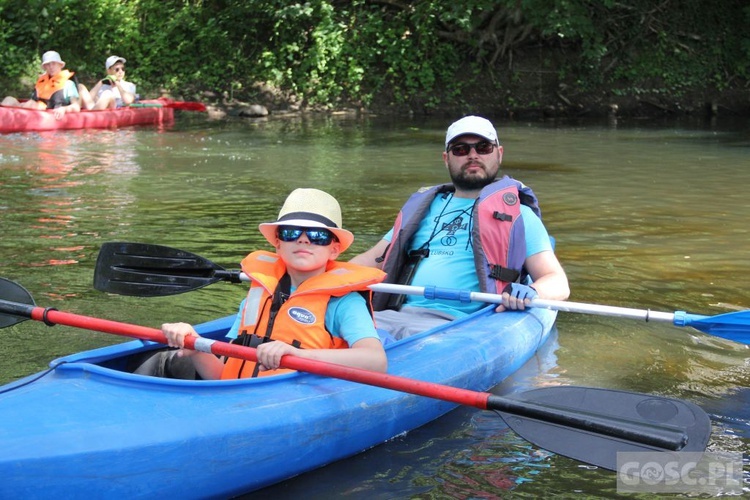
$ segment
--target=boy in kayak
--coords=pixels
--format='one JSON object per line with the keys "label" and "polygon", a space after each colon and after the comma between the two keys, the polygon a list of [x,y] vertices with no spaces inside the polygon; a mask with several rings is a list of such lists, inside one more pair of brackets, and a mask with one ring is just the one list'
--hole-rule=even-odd
{"label": "boy in kayak", "polygon": [[[368,286],[383,280],[385,274],[380,270],[336,261],[337,257],[350,246],[354,238],[352,233],[342,228],[340,205],[331,195],[316,189],[296,189],[287,198],[275,222],[260,224],[259,229],[268,242],[275,248],[275,252],[257,251],[250,254],[242,261],[242,270],[252,281],[247,297],[242,303],[234,324],[228,335],[232,342],[257,348],[258,363],[230,358],[225,364],[213,354],[183,349],[162,353],[162,359],[152,361],[162,367],[156,372],[147,367],[138,368],[137,373],[170,372],[171,368],[163,369],[165,364],[189,361],[202,379],[231,379],[279,374],[288,371],[279,368],[282,357],[286,354],[382,372],[387,368],[386,356],[373,322]],[[183,348],[185,336],[197,334],[191,325],[184,323],[169,323],[161,325],[171,347]]]}
{"label": "boy in kayak", "polygon": [[[563,300],[569,296],[569,287],[566,275],[553,251],[548,234],[542,222],[536,197],[530,188],[507,176],[497,179],[503,153],[495,128],[489,120],[476,116],[467,116],[451,124],[447,131],[442,158],[453,183],[422,189],[414,194],[403,207],[392,229],[371,249],[353,258],[350,262],[380,268],[387,272],[386,282],[425,287],[431,286],[502,294],[502,303],[496,311],[523,310],[534,297]],[[401,338],[473,312],[484,306],[479,302],[464,302],[375,294],[374,304],[378,326]]]}
{"label": "boy in kayak", "polygon": [[53,111],[56,119],[62,119],[67,112],[80,112],[79,95],[74,78],[74,73],[64,69],[65,63],[57,51],[46,51],[42,57],[42,68],[45,72],[36,82],[35,87],[29,100],[22,102],[11,96],[6,96],[0,104],[4,106],[43,110],[48,109]]}
{"label": "boy in kayak", "polygon": [[124,80],[126,59],[115,55],[107,58],[105,62],[106,77],[98,82],[90,91],[82,84],[77,85],[85,109],[92,110],[114,109],[126,106],[133,103],[136,99],[136,88],[135,84]]}

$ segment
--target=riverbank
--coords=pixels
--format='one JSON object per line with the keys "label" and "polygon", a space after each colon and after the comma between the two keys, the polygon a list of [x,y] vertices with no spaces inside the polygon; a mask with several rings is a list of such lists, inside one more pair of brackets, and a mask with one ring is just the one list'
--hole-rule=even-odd
{"label": "riverbank", "polygon": [[[750,117],[750,88],[734,88],[721,91],[706,89],[697,89],[675,95],[657,91],[645,92],[625,92],[611,88],[583,91],[570,85],[557,83],[553,86],[543,86],[537,81],[516,82],[504,90],[488,89],[478,84],[464,82],[462,93],[453,99],[446,97],[448,91],[440,91],[442,95],[418,96],[396,99],[392,92],[385,91],[375,96],[370,104],[366,105],[356,102],[337,103],[326,106],[309,106],[298,97],[262,84],[256,84],[251,92],[230,97],[212,92],[202,92],[196,98],[208,104],[214,117],[231,116],[254,118],[272,115],[283,116],[307,113],[344,113],[407,116],[460,115],[481,110],[483,114],[521,120],[534,120],[552,118],[570,118],[627,117],[643,119],[687,116],[699,118],[711,118],[721,116]],[[437,106],[429,104],[436,101],[443,103]]]}
{"label": "riverbank", "polygon": [[678,97],[655,94],[620,96],[603,90],[595,93],[580,93],[561,90],[532,99],[524,91],[508,92],[514,96],[511,104],[507,99],[480,97],[478,90],[473,97],[465,94],[458,102],[432,107],[416,98],[407,103],[397,103],[385,96],[378,96],[370,106],[363,106],[357,103],[348,103],[330,107],[307,106],[295,99],[272,93],[260,93],[253,96],[238,96],[234,99],[227,99],[212,92],[204,92],[197,97],[209,106],[209,112],[213,117],[233,116],[249,118],[258,118],[268,116],[291,116],[308,113],[333,113],[370,114],[401,116],[452,116],[481,111],[485,114],[515,120],[539,120],[551,118],[610,118],[625,117],[641,119],[673,117],[713,118],[721,116],[750,117],[750,89],[735,89],[715,94],[696,92]]}

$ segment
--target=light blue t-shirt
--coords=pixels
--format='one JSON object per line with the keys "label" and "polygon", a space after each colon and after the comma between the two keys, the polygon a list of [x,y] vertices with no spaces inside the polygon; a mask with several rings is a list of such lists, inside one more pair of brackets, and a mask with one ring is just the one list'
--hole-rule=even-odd
{"label": "light blue t-shirt", "polygon": [[[472,223],[471,213],[476,199],[449,197],[436,196],[430,207],[428,214],[424,217],[408,247],[408,251],[429,247],[429,256],[422,259],[416,271],[411,286],[431,286],[478,291],[479,283],[475,268],[471,237]],[[526,241],[526,257],[552,249],[549,236],[542,222],[528,206],[520,205],[521,213],[523,217]],[[486,306],[479,302],[462,303],[457,301],[427,299],[421,296],[409,295],[406,299],[405,305],[439,310],[458,317],[464,316]],[[388,241],[392,240],[393,228],[383,237]]]}
{"label": "light blue t-shirt", "polygon": [[[333,336],[343,338],[351,346],[361,339],[368,338],[379,339],[366,302],[363,296],[356,292],[352,292],[342,297],[332,297],[326,310],[325,321],[326,328]],[[242,314],[246,299],[242,300],[238,313],[232,326],[227,335],[231,339],[237,338],[241,324]]]}
{"label": "light blue t-shirt", "polygon": [[80,98],[77,86],[73,80],[68,80],[65,84],[63,89],[66,102],[69,103],[71,98],[76,98],[76,99]]}

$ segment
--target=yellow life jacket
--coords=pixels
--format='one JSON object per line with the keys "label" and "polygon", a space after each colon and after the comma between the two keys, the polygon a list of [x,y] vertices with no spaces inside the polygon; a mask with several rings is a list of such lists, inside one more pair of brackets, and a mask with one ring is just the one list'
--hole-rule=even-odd
{"label": "yellow life jacket", "polygon": [[[279,340],[303,349],[348,348],[348,344],[344,339],[332,335],[325,327],[325,314],[331,297],[341,297],[352,292],[363,292],[371,311],[371,292],[367,287],[384,279],[385,274],[377,269],[341,262],[329,261],[324,273],[307,279],[293,292],[286,297],[287,291],[281,290],[280,283],[286,274],[285,264],[276,253],[258,251],[250,254],[242,262],[242,270],[252,281],[241,316],[240,334],[234,342],[246,345],[252,345],[271,340]],[[228,379],[273,375],[289,372],[293,370],[280,369],[261,372],[257,371],[257,363],[233,358],[229,358],[226,363],[221,378]]]}

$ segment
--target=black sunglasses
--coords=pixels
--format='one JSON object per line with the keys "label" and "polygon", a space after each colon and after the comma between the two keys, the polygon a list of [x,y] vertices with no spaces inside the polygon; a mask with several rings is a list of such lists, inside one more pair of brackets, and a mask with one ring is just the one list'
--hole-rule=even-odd
{"label": "black sunglasses", "polygon": [[448,150],[455,156],[459,157],[468,155],[473,147],[475,150],[478,155],[486,155],[492,153],[496,145],[492,142],[486,141],[481,141],[476,143],[466,143],[462,142],[449,146]]}
{"label": "black sunglasses", "polygon": [[125,67],[116,67],[112,69],[116,72],[120,71],[125,72]]}
{"label": "black sunglasses", "polygon": [[321,228],[306,228],[294,226],[279,226],[277,229],[277,235],[280,240],[286,242],[293,242],[298,240],[304,232],[311,244],[322,246],[329,246],[333,241],[337,241],[336,236],[329,230]]}

